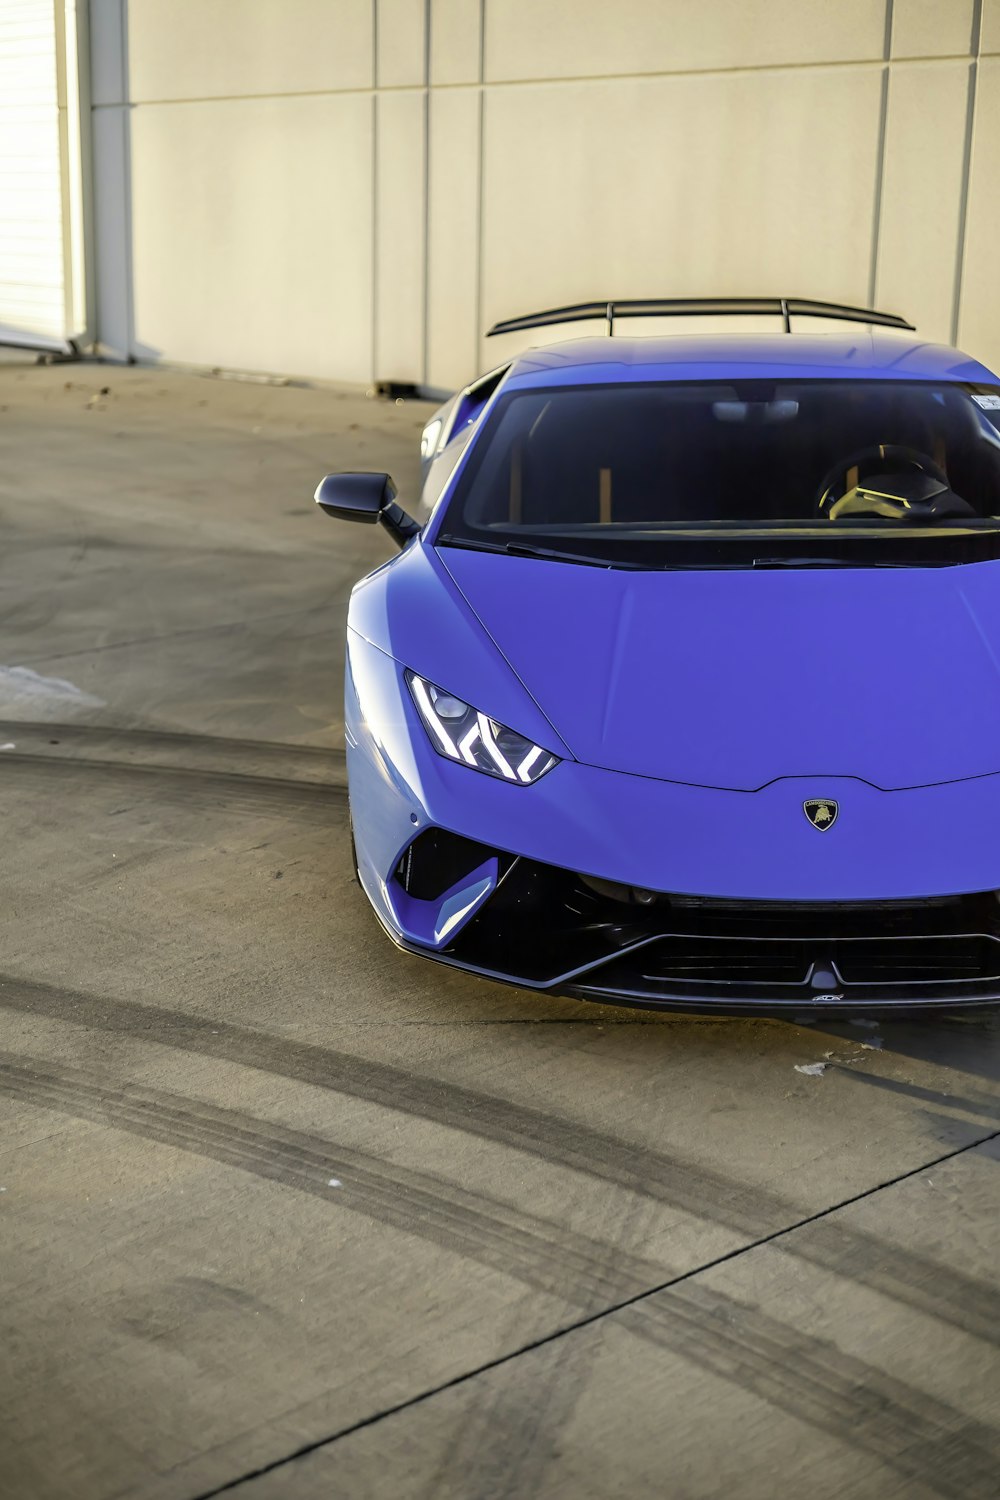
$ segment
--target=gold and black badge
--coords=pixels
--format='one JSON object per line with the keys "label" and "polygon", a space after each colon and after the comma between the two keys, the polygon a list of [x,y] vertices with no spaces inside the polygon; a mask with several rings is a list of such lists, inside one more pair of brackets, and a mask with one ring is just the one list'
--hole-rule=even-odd
{"label": "gold and black badge", "polygon": [[826,831],[832,827],[836,821],[839,813],[839,805],[836,800],[820,798],[806,799],[803,804],[803,809],[807,818],[813,827],[821,831]]}

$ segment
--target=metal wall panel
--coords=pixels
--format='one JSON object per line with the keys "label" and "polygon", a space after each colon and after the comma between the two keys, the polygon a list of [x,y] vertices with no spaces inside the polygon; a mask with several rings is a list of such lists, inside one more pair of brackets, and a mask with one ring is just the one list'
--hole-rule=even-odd
{"label": "metal wall panel", "polygon": [[451,388],[512,351],[482,337],[492,319],[566,301],[610,296],[780,294],[888,304],[933,339],[961,336],[971,354],[1000,366],[1000,333],[993,282],[1000,0],[615,0],[232,0],[94,0],[97,244],[102,346],[138,357],[241,366],[352,381],[397,380]]}
{"label": "metal wall panel", "polygon": [[134,111],[131,127],[132,189],[133,351],[138,357],[259,371],[276,370],[362,383],[371,379],[373,167],[371,98],[357,93],[163,103]]}
{"label": "metal wall panel", "polygon": [[[954,336],[955,288],[959,250],[970,81],[968,59],[900,65],[892,70],[889,92],[876,293],[877,304],[901,309],[918,322],[923,336],[948,343]],[[934,188],[928,203],[928,166],[933,163]]]}

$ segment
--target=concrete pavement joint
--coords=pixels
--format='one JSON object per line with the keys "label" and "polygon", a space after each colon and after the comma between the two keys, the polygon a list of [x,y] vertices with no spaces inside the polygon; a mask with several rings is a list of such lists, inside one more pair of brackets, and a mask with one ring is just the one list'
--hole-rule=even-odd
{"label": "concrete pavement joint", "polygon": [[515,1350],[487,1361],[415,1395],[348,1425],[333,1433],[303,1445],[293,1451],[210,1489],[192,1496],[190,1500],[212,1500],[333,1444],[355,1433],[408,1410],[491,1371],[505,1366],[533,1351],[550,1345],[570,1334],[603,1321],[609,1317],[744,1256],[757,1249],[776,1242],[901,1183],[919,1176],[982,1146],[1000,1138],[998,1129],[840,1201],[802,1219],[758,1238],[751,1243],[727,1252],[681,1274],[527,1342]]}

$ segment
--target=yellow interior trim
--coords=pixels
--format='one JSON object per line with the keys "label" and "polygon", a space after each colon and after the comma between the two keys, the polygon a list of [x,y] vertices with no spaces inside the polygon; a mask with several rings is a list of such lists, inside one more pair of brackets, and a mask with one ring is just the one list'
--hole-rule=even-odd
{"label": "yellow interior trim", "polygon": [[610,523],[612,516],[612,472],[610,468],[600,468],[599,473],[599,519],[602,524]]}

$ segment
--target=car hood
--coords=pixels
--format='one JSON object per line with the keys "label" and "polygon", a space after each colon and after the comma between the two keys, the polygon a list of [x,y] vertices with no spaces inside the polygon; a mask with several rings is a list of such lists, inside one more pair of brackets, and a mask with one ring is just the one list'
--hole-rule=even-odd
{"label": "car hood", "polygon": [[630,572],[442,547],[438,554],[480,622],[576,759],[592,765],[661,779],[750,791],[781,777],[848,775],[888,790],[965,779],[1000,771],[1000,561],[938,568]]}

